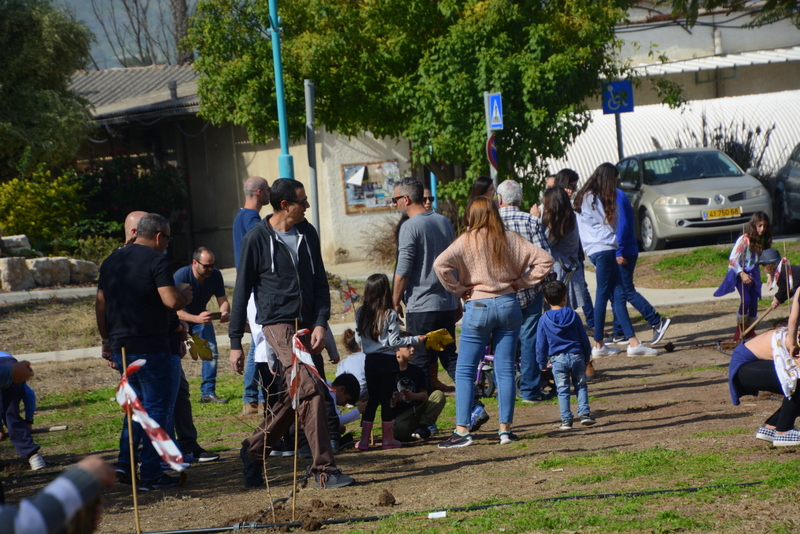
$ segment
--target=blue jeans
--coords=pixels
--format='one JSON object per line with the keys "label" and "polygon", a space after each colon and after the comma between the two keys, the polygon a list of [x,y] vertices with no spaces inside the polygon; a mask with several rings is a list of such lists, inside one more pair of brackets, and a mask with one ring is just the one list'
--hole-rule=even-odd
{"label": "blue jeans", "polygon": [[[630,303],[643,317],[650,326],[656,328],[660,323],[661,317],[653,307],[635,288],[633,279],[635,267],[638,259],[638,254],[623,257],[628,264],[618,266],[620,272],[621,282],[626,301]],[[623,331],[615,314],[614,319],[614,328],[613,332],[615,336],[623,335]]]}
{"label": "blue jeans", "polygon": [[553,374],[557,390],[561,421],[573,421],[573,415],[570,409],[570,384],[572,384],[578,403],[578,416],[590,415],[588,400],[588,389],[585,376],[585,364],[583,355],[562,353],[550,357]]}
{"label": "blue jeans", "polygon": [[192,326],[190,334],[197,334],[203,339],[207,341],[212,353],[212,360],[203,360],[202,365],[201,374],[202,378],[201,389],[201,397],[205,397],[216,394],[215,390],[217,370],[218,354],[216,339],[213,324],[214,323],[210,322],[205,324],[196,324]]}
{"label": "blue jeans", "polygon": [[[138,359],[146,359],[147,363],[141,368],[129,377],[129,383],[136,393],[148,415],[158,423],[170,436],[174,438],[174,409],[181,377],[181,366],[179,356],[165,352],[163,353],[143,353],[127,355],[127,362],[130,363]],[[143,431],[139,423],[134,423],[134,445],[142,442],[140,475],[143,481],[158,479],[164,474],[160,464],[161,458],[153,447],[149,439],[142,439]],[[119,463],[130,465],[130,450],[127,426],[127,418],[123,422],[123,429],[120,441]],[[112,354],[118,369],[122,372],[122,354]]]}
{"label": "blue jeans", "polygon": [[254,359],[255,355],[255,345],[251,340],[250,348],[245,361],[244,374],[244,386],[243,403],[248,404],[254,402],[264,402],[263,392],[257,381],[256,372],[257,367]]}
{"label": "blue jeans", "polygon": [[593,253],[589,258],[596,269],[597,286],[594,310],[594,321],[595,325],[593,337],[595,341],[602,341],[604,336],[606,308],[608,301],[612,300],[613,313],[621,325],[625,339],[636,337],[628,314],[619,270],[614,249]]}
{"label": "blue jeans", "polygon": [[458,426],[469,427],[471,412],[474,405],[475,393],[474,383],[478,364],[484,354],[486,346],[491,336],[493,340],[495,357],[494,370],[498,386],[499,423],[512,424],[516,392],[514,362],[517,342],[522,322],[522,312],[514,293],[493,298],[469,301],[465,304],[461,330],[459,353],[456,365],[456,422]]}
{"label": "blue jeans", "polygon": [[539,384],[541,372],[536,361],[536,338],[538,323],[542,313],[543,294],[539,291],[529,305],[521,310],[523,319],[519,335],[520,351],[520,368],[521,376],[520,387],[522,399],[530,400],[541,395]]}

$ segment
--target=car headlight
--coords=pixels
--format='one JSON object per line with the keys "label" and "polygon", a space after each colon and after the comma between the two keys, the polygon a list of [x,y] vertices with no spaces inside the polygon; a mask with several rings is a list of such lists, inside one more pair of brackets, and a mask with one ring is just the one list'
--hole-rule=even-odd
{"label": "car headlight", "polygon": [[762,186],[760,186],[745,192],[745,198],[748,199],[756,198],[764,196],[767,194],[766,189]]}
{"label": "car headlight", "polygon": [[657,199],[656,204],[663,206],[668,206],[689,205],[688,197],[682,196],[664,196]]}

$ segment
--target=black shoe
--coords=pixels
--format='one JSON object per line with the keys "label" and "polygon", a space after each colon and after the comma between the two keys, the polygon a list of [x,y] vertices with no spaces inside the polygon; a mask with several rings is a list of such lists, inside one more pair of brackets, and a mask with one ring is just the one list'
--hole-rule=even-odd
{"label": "black shoe", "polygon": [[244,465],[244,472],[243,476],[245,487],[260,487],[265,485],[263,476],[260,466],[249,457],[245,447],[240,448],[240,456]]}
{"label": "black shoe", "polygon": [[144,492],[175,487],[182,485],[182,480],[183,479],[164,474],[160,478],[152,480],[142,481],[139,487],[140,491]]}
{"label": "black shoe", "polygon": [[428,427],[423,425],[418,425],[413,432],[412,435],[415,439],[423,440],[427,440],[431,437],[431,433]]}
{"label": "black shoe", "polygon": [[214,394],[207,396],[203,396],[201,399],[201,403],[211,403],[226,404],[230,401],[227,399],[223,399],[219,398],[216,394]]}
{"label": "black shoe", "polygon": [[206,450],[201,448],[195,450],[193,454],[195,460],[201,463],[209,462],[217,460],[220,458],[220,455]]}
{"label": "black shoe", "polygon": [[122,484],[131,485],[132,479],[129,464],[120,464],[119,462],[115,468],[115,473],[118,483]]}
{"label": "black shoe", "polygon": [[316,482],[315,487],[321,487],[325,489],[330,489],[344,487],[351,484],[356,481],[351,477],[342,473],[339,469],[335,469],[334,471],[322,473],[318,473],[314,474]]}

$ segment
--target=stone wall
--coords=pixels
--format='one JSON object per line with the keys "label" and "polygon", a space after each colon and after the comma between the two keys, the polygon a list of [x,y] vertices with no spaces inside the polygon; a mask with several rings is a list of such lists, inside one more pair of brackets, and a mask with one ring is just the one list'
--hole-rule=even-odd
{"label": "stone wall", "polygon": [[0,289],[7,291],[19,291],[55,285],[82,284],[95,282],[98,272],[98,266],[91,262],[63,257],[41,258],[28,259],[16,257],[0,258]]}

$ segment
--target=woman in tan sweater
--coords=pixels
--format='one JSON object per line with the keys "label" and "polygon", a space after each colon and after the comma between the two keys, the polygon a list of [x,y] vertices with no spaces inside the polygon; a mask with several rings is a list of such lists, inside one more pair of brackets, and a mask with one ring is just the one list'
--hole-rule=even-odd
{"label": "woman in tan sweater", "polygon": [[478,365],[491,335],[495,350],[494,370],[498,385],[500,444],[506,444],[518,439],[511,431],[516,393],[514,363],[522,318],[522,314],[515,294],[517,290],[538,284],[550,271],[554,261],[549,254],[528,242],[516,233],[505,229],[497,208],[491,200],[477,196],[469,207],[467,217],[470,228],[439,256],[434,264],[434,269],[444,288],[465,300],[456,373],[456,430],[449,439],[439,444],[439,448],[463,447],[473,443],[469,432],[470,416],[474,395],[474,379]]}

